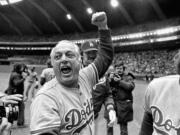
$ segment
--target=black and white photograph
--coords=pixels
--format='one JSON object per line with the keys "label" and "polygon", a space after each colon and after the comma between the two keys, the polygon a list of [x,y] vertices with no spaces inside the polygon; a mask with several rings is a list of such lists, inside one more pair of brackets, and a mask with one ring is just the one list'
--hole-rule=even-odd
{"label": "black and white photograph", "polygon": [[180,135],[180,0],[0,0],[0,135]]}

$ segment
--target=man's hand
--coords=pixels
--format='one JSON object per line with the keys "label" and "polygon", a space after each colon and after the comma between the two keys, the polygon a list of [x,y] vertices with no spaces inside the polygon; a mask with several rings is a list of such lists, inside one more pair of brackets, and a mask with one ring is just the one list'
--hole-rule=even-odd
{"label": "man's hand", "polygon": [[114,80],[115,82],[119,82],[121,79],[121,77],[114,77]]}
{"label": "man's hand", "polygon": [[112,127],[116,121],[116,112],[114,110],[110,110],[108,116],[109,114],[109,118],[110,122],[108,124],[109,127]]}
{"label": "man's hand", "polygon": [[0,100],[7,105],[8,104],[16,104],[20,101],[22,101],[23,95],[19,94],[15,94],[13,95],[7,95],[3,96]]}
{"label": "man's hand", "polygon": [[97,12],[93,14],[92,17],[91,22],[92,24],[97,26],[99,30],[102,29],[108,29],[107,22],[107,17],[105,12]]}
{"label": "man's hand", "polygon": [[0,124],[0,135],[10,135],[10,129],[11,125],[8,121],[7,118],[2,118],[2,122]]}

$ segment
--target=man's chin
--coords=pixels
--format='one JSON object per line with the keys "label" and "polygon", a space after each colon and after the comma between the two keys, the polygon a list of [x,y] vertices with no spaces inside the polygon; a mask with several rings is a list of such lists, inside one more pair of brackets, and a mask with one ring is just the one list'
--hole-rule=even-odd
{"label": "man's chin", "polygon": [[72,82],[75,82],[72,77],[72,76],[67,77],[66,75],[66,77],[62,77],[61,80],[61,84],[62,84],[67,87],[71,87],[73,85],[71,84],[75,84]]}

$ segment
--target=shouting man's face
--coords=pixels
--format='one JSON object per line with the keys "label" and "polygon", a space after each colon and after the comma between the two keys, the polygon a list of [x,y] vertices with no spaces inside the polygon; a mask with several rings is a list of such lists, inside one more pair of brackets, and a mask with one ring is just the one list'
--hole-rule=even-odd
{"label": "shouting man's face", "polygon": [[76,87],[78,83],[79,69],[80,71],[81,63],[81,59],[79,50],[78,46],[73,43],[69,41],[60,41],[52,51],[51,54],[51,59],[53,67],[55,74],[56,77],[60,84],[61,84],[67,87]]}

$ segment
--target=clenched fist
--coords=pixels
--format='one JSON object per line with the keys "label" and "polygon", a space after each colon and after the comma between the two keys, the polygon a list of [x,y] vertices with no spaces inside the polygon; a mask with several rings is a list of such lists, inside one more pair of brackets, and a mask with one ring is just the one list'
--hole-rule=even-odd
{"label": "clenched fist", "polygon": [[92,24],[97,26],[99,30],[100,29],[108,29],[107,22],[107,17],[105,12],[97,12],[93,14],[92,17],[91,22]]}

